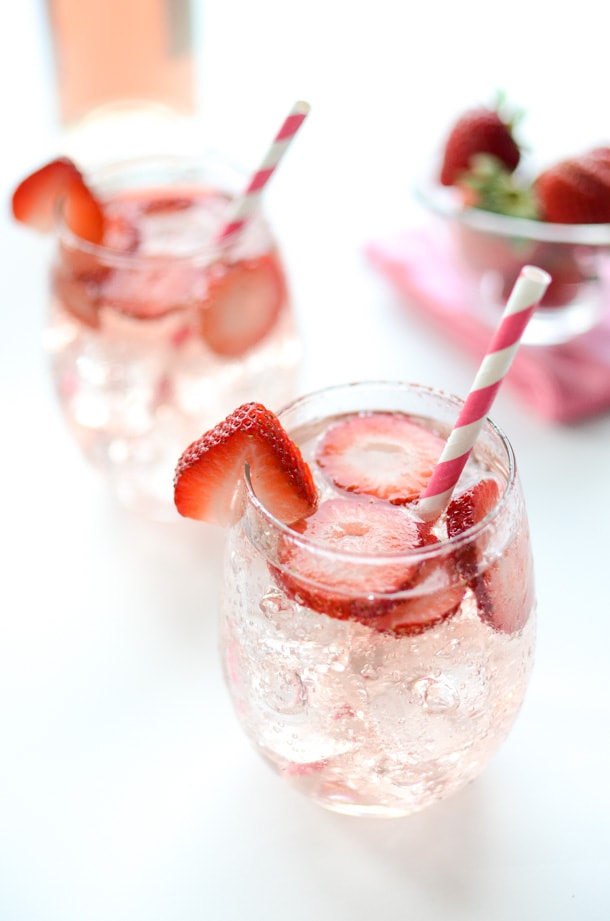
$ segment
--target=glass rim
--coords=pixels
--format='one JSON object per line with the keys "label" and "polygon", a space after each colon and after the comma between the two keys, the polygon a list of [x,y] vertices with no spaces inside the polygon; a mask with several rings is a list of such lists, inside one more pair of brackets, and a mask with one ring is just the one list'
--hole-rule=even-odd
{"label": "glass rim", "polygon": [[[147,169],[167,169],[168,181],[165,185],[152,183],[147,187],[163,189],[180,188],[180,183],[172,173],[189,170],[222,169],[231,174],[234,180],[245,184],[249,175],[244,167],[216,148],[206,148],[199,152],[151,154],[115,159],[95,167],[87,178],[88,183],[94,189],[116,177],[132,175],[136,179]],[[132,268],[148,265],[178,264],[207,266],[215,258],[221,259],[230,249],[233,241],[208,242],[187,252],[171,253],[158,252],[147,254],[126,252],[86,240],[73,232],[64,219],[64,196],[57,203],[55,211],[55,232],[60,242],[74,250],[96,259],[103,264],[118,268]],[[253,219],[263,223],[271,237],[271,232],[263,210],[259,209]],[[235,198],[239,191],[219,186],[218,190]],[[138,188],[137,181],[125,188]]]}
{"label": "glass rim", "polygon": [[[507,469],[505,486],[496,505],[481,521],[452,537],[444,538],[437,543],[390,553],[357,553],[350,551],[331,549],[322,542],[313,540],[295,530],[275,517],[263,504],[254,491],[248,463],[244,469],[246,500],[252,507],[276,532],[293,545],[306,549],[313,554],[335,560],[353,563],[359,561],[367,565],[382,565],[408,559],[422,561],[440,559],[473,542],[492,526],[507,506],[516,483],[517,467],[513,448],[505,432],[489,417],[485,417],[484,424],[504,449]],[[282,423],[283,416],[312,400],[349,390],[380,388],[388,390],[416,392],[423,395],[427,394],[454,406],[457,414],[464,402],[463,398],[437,388],[408,381],[376,379],[335,384],[315,390],[294,399],[278,410],[276,414]],[[367,496],[352,494],[353,501],[366,501]]]}
{"label": "glass rim", "polygon": [[491,212],[475,207],[465,207],[457,190],[453,187],[446,187],[430,179],[418,182],[414,188],[414,194],[417,200],[432,212],[439,216],[476,231],[497,236],[542,242],[599,248],[610,248],[610,223],[586,224],[561,224]]}

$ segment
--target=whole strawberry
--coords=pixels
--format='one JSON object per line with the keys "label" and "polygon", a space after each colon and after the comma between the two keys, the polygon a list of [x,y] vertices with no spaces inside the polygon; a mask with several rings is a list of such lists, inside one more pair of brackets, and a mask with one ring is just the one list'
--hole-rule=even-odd
{"label": "whole strawberry", "polygon": [[515,170],[520,160],[520,149],[513,136],[511,123],[504,120],[496,110],[481,106],[467,111],[459,117],[450,132],[445,145],[440,175],[440,182],[446,186],[455,185],[472,167],[472,158],[478,154],[486,154],[495,158],[511,173]]}
{"label": "whole strawberry", "polygon": [[541,219],[553,223],[576,224],[610,223],[610,148],[600,147],[581,155],[563,160],[551,166],[538,176],[534,183],[534,190],[538,203]]}

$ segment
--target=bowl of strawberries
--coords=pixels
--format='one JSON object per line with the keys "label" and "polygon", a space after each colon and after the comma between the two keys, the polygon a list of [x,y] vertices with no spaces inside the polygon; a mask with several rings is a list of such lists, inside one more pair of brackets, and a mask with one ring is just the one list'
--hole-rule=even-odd
{"label": "bowl of strawberries", "polygon": [[479,302],[472,307],[494,326],[523,264],[535,264],[548,271],[553,279],[529,326],[526,337],[528,344],[551,345],[563,343],[591,329],[602,319],[610,293],[610,146],[597,146],[534,169],[516,138],[514,121],[499,105],[475,107],[462,113],[448,131],[435,174],[417,188],[419,200],[448,224],[452,257],[460,269],[475,282]]}

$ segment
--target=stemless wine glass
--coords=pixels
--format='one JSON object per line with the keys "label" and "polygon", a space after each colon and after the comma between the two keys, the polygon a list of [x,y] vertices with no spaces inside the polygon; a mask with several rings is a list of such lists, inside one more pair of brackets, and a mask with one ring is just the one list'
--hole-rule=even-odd
{"label": "stemless wine glass", "polygon": [[103,204],[106,222],[103,245],[94,245],[72,234],[60,212],[57,223],[55,255],[51,272],[51,305],[47,339],[52,375],[64,417],[86,457],[104,474],[121,503],[135,511],[156,518],[174,517],[171,484],[174,461],[182,447],[249,394],[276,407],[293,397],[301,354],[300,344],[282,261],[273,235],[263,216],[257,212],[238,236],[219,243],[219,233],[230,215],[231,203],[243,190],[247,175],[216,153],[193,157],[171,156],[142,158],[102,167],[86,178]]}
{"label": "stemless wine glass", "polygon": [[[454,792],[477,776],[508,734],[522,702],[530,674],[535,636],[535,602],[531,550],[524,499],[510,442],[497,426],[486,420],[456,492],[491,479],[498,485],[497,500],[480,522],[444,540],[442,518],[437,527],[440,538],[414,550],[356,554],[334,534],[332,545],[313,542],[304,531],[280,523],[260,504],[245,473],[240,516],[229,532],[226,555],[220,637],[226,681],[241,725],[260,754],[290,784],[326,808],[348,814],[386,817],[410,814]],[[338,386],[300,398],[278,414],[312,468],[322,501],[344,501],[348,520],[354,495],[333,485],[316,462],[316,447],[326,430],[347,414],[404,413],[444,436],[451,430],[463,401],[422,386],[381,382]],[[399,534],[401,515],[409,515],[408,508],[384,503]],[[384,463],[382,446],[370,455],[370,470]],[[381,500],[363,497],[375,509]]]}

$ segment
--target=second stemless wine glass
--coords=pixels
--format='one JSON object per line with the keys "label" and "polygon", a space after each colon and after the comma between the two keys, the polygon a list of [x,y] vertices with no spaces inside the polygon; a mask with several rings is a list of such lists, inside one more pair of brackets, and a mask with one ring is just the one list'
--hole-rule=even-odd
{"label": "second stemless wine glass", "polygon": [[238,237],[222,244],[217,238],[234,200],[243,188],[246,175],[216,153],[195,157],[151,157],[107,166],[87,178],[104,207],[106,227],[103,245],[94,245],[73,235],[59,213],[51,278],[51,305],[47,336],[53,379],[65,419],[86,457],[105,475],[120,502],[138,513],[157,518],[174,517],[170,480],[176,456],[183,445],[249,394],[277,407],[293,396],[301,350],[282,260],[272,233],[262,214],[256,214]]}
{"label": "second stemless wine glass", "polygon": [[[424,387],[403,384],[364,383],[328,389],[297,400],[280,413],[280,421],[299,446],[317,481],[320,503],[344,503],[345,514],[325,543],[310,539],[306,528],[287,527],[272,517],[256,498],[246,476],[241,515],[228,534],[221,619],[221,647],[226,679],[239,721],[262,757],[293,786],[326,808],[348,814],[392,817],[409,814],[451,794],[477,776],[506,737],[521,705],[530,674],[535,634],[535,604],[532,560],[524,499],[509,440],[492,422],[486,421],[464,471],[460,489],[493,480],[499,496],[487,514],[473,526],[447,537],[440,521],[439,539],[413,550],[355,553],[350,550],[350,534],[366,526],[366,514],[378,515],[398,535],[409,509],[340,490],[317,465],[318,446],[328,430],[353,414],[404,414],[445,437],[454,423],[463,401]],[[369,473],[388,464],[382,444],[370,453]]]}

